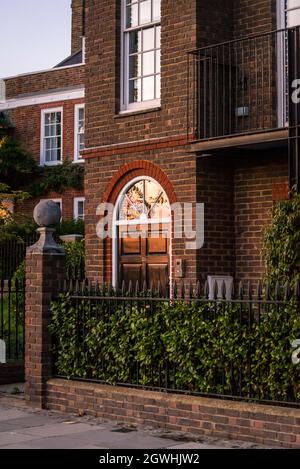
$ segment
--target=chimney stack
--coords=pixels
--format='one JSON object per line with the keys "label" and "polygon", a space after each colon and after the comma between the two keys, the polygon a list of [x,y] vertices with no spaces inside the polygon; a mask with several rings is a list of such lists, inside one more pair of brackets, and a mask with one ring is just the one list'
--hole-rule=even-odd
{"label": "chimney stack", "polygon": [[72,54],[82,49],[83,45],[83,38],[85,34],[85,0],[72,0],[71,9],[72,7],[72,37],[71,52]]}

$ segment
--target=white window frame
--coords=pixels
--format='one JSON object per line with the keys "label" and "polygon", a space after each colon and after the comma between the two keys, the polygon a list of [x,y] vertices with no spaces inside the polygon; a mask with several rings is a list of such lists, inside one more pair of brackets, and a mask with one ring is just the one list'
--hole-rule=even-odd
{"label": "white window frame", "polygon": [[[85,219],[85,214],[84,212],[83,217],[84,218],[79,217],[78,212],[78,203],[83,202],[85,205],[85,197],[75,197],[73,201],[73,216],[74,220],[76,220],[80,219],[84,221]],[[85,212],[85,209],[84,211]]]}
{"label": "white window frame", "polygon": [[74,107],[74,162],[77,163],[83,163],[84,159],[80,157],[79,151],[78,138],[79,133],[78,130],[79,116],[79,112],[80,108],[85,110],[85,106],[82,102],[82,104],[76,104]]}
{"label": "white window frame", "polygon": [[[55,108],[45,108],[41,110],[41,122],[40,145],[40,165],[43,166],[55,166],[63,163],[63,139],[64,127],[63,122],[64,116],[63,111],[63,107],[57,107]],[[58,113],[59,111],[61,114],[61,157],[60,161],[50,162],[46,162],[45,159],[45,151],[44,147],[45,131],[45,118],[46,114],[51,113],[52,113],[54,112]]]}
{"label": "white window frame", "polygon": [[161,106],[161,98],[157,99],[133,103],[129,103],[129,35],[130,31],[141,30],[146,29],[152,26],[161,26],[161,16],[159,20],[130,28],[126,28],[126,0],[121,0],[121,70],[121,100],[120,113],[129,113],[131,112],[156,108]]}

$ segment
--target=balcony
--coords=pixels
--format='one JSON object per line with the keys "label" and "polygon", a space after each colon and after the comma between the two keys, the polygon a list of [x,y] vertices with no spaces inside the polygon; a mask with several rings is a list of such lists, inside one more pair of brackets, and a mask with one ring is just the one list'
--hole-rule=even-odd
{"label": "balcony", "polygon": [[290,97],[295,89],[295,79],[300,78],[299,68],[300,62],[300,26],[290,29],[275,31],[268,33],[252,36],[191,51],[188,55],[189,83],[188,114],[188,132],[198,144],[199,148],[219,147],[246,142],[250,144],[266,142],[274,140],[287,142],[290,125],[296,126],[299,122],[293,122],[300,114],[293,108],[300,106],[292,104]]}

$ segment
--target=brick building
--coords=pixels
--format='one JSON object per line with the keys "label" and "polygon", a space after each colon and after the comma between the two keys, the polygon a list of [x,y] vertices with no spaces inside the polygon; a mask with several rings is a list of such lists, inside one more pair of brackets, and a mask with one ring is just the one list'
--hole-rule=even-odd
{"label": "brick building", "polygon": [[[129,280],[143,282],[176,280],[194,281],[209,276],[233,277],[237,279],[261,277],[265,271],[261,251],[263,230],[270,219],[270,211],[274,203],[288,197],[288,191],[299,179],[299,166],[297,162],[297,139],[293,139],[295,114],[289,106],[289,87],[296,65],[300,1],[278,0],[176,0],[121,0],[117,1],[73,0],[72,56],[56,68],[44,72],[6,79],[7,102],[1,106],[15,124],[17,134],[39,160],[43,125],[50,117],[46,110],[52,107],[55,118],[63,107],[63,157],[73,159],[77,153],[74,149],[74,111],[85,101],[85,148],[82,153],[85,163],[85,202],[87,274],[90,279],[118,283]],[[171,208],[171,204],[193,205],[192,213],[185,213],[185,221],[192,221],[195,230],[195,203],[205,205],[204,233],[205,239],[202,249],[191,249],[189,239],[178,235],[177,219]],[[114,211],[110,212],[112,236],[102,239],[99,235],[104,212],[101,203],[114,203]],[[71,215],[73,198],[83,196],[66,192],[63,196],[63,215]],[[81,64],[81,37],[85,35],[85,65]]]}
{"label": "brick building", "polygon": [[[261,251],[263,229],[270,219],[270,210],[275,202],[288,197],[289,172],[288,155],[287,99],[286,94],[288,78],[285,73],[292,36],[278,30],[299,24],[299,2],[267,0],[226,0],[221,2],[213,0],[111,1],[91,1],[86,6],[86,143],[84,152],[86,191],[87,261],[88,276],[94,280],[119,282],[130,280],[144,282],[180,278],[192,282],[207,275],[250,279],[261,277],[265,271]],[[163,223],[158,225],[159,237],[169,229],[174,236],[174,220],[167,204],[205,203],[205,243],[202,249],[189,249],[185,239],[172,236],[170,241],[143,239],[143,225],[156,216],[147,209],[160,196],[158,213],[164,211]],[[102,216],[97,206],[102,202],[118,204],[112,216],[115,239],[99,239],[95,228]],[[134,224],[139,234],[135,240],[121,234]]]}
{"label": "brick building", "polygon": [[[84,53],[84,3],[80,0],[72,0],[72,46],[71,55],[51,69],[10,77],[3,80],[4,88],[0,102],[0,111],[8,117],[14,128],[14,137],[21,141],[25,149],[36,158],[37,162],[41,165],[56,166],[67,160],[76,164],[84,164],[80,152],[84,145],[84,82],[85,78]],[[44,198],[53,200],[61,205],[63,219],[69,219],[84,216],[84,195],[83,190],[66,189],[63,193],[53,193],[45,194]],[[34,207],[39,200],[31,199],[15,209],[20,212],[31,215]]]}

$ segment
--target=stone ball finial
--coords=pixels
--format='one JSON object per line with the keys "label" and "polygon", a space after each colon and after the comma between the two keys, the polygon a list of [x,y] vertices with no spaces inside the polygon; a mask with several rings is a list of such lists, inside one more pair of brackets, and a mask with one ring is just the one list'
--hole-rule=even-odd
{"label": "stone ball finial", "polygon": [[50,227],[59,223],[61,219],[61,210],[59,206],[54,201],[49,200],[47,201],[42,201],[36,206],[34,210],[33,215],[35,221],[39,227]]}

